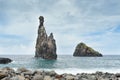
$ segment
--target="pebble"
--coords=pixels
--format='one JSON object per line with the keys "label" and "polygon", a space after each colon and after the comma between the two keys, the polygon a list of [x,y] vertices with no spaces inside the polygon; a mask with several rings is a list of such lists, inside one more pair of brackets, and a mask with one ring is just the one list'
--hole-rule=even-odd
{"label": "pebble", "polygon": [[7,67],[0,69],[0,80],[120,80],[120,73],[116,73],[116,74],[106,72],[106,73],[101,72],[97,71],[96,73],[90,73],[92,74],[88,73],[79,73],[75,75],[71,74],[63,73],[65,74],[58,74],[54,71],[46,71],[40,70],[42,71],[35,70],[37,71],[31,71],[25,68],[18,68],[16,72],[14,69]]}

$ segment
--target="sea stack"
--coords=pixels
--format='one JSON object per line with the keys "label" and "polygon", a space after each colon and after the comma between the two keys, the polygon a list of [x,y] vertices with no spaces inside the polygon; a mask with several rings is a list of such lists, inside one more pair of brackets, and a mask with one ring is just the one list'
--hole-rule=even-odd
{"label": "sea stack", "polygon": [[89,47],[84,43],[80,43],[76,46],[73,56],[80,57],[102,57],[102,54],[97,51],[96,51],[90,47]]}
{"label": "sea stack", "polygon": [[53,33],[50,33],[50,36],[47,35],[44,25],[44,18],[45,17],[41,16],[40,15],[39,20],[40,23],[38,31],[38,35],[36,43],[36,46],[35,57],[40,57],[44,59],[48,59],[52,60],[53,59],[57,59],[56,48],[56,43],[54,38]]}

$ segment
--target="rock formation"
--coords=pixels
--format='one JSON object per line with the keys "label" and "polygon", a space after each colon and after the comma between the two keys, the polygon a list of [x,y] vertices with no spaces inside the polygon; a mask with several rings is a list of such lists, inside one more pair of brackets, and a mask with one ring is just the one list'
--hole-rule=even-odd
{"label": "rock formation", "polygon": [[12,60],[8,58],[0,58],[0,64],[6,64],[12,62]]}
{"label": "rock formation", "polygon": [[73,56],[84,57],[103,57],[101,56],[103,55],[98,52],[94,50],[90,47],[89,48],[86,44],[82,43],[79,43],[76,47],[75,51],[74,52]]}
{"label": "rock formation", "polygon": [[44,26],[44,17],[42,16],[39,17],[40,23],[38,31],[38,35],[36,43],[36,48],[35,57],[40,57],[44,59],[57,59],[56,48],[56,43],[52,32],[49,37],[47,34]]}

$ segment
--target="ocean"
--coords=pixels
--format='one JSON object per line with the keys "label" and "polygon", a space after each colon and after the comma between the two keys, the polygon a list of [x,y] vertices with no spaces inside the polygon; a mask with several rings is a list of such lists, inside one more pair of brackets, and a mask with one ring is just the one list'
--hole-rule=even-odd
{"label": "ocean", "polygon": [[32,55],[6,55],[4,56],[0,56],[1,57],[5,57],[9,58],[13,60],[13,62],[8,64],[0,64],[0,68],[6,67],[10,67],[16,69],[22,67],[23,67],[27,68],[31,70],[38,70],[36,69],[43,70],[54,70],[58,73],[70,73],[74,74],[79,73],[90,73],[98,71],[107,72],[115,73],[120,72],[120,55],[106,55],[102,57],[74,57],[70,55],[59,55],[57,59],[58,60],[45,60],[40,58],[38,59],[39,58],[34,58],[34,56]]}

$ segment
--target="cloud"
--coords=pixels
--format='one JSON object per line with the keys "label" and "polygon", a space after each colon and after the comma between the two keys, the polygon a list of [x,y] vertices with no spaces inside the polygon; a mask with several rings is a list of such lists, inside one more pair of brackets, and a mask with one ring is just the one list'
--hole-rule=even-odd
{"label": "cloud", "polygon": [[14,0],[8,1],[10,0],[0,0],[0,39],[1,37],[0,44],[0,52],[4,54],[32,54],[34,55],[36,36],[37,38],[37,31],[39,23],[38,18],[42,14],[45,18],[45,25],[47,33],[53,32],[57,43],[57,53],[60,54],[68,54],[72,55],[74,51],[76,45],[80,42],[84,42],[95,49],[103,53],[104,54],[111,54],[116,53],[114,54],[119,54],[120,50],[119,51],[120,45],[116,45],[119,44],[120,29],[119,31],[120,19],[120,9],[119,11],[120,5],[120,1],[118,0],[108,0],[110,1],[104,0],[53,0],[28,0],[22,1]]}

